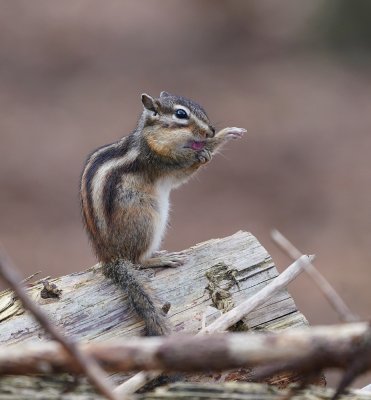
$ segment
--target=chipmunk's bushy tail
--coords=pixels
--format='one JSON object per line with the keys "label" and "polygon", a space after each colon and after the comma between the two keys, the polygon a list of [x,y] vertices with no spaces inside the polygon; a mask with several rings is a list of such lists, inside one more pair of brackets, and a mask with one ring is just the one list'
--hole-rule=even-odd
{"label": "chipmunk's bushy tail", "polygon": [[118,260],[111,263],[107,263],[103,265],[103,271],[104,275],[111,279],[128,294],[129,301],[138,314],[145,322],[147,336],[158,336],[167,335],[171,332],[170,325],[162,308],[153,291],[147,283],[148,278],[140,271],[134,268],[134,266],[130,261],[124,260]]}

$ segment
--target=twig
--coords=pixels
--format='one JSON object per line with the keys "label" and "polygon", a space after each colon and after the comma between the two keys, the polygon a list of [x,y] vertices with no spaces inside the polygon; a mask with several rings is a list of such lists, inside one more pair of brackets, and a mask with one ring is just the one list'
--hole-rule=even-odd
{"label": "twig", "polygon": [[[339,315],[340,320],[347,322],[353,322],[360,321],[360,318],[351,312],[351,311],[340,296],[333,287],[308,259],[305,263],[305,270],[312,279],[317,285],[325,297]],[[303,254],[285,237],[277,230],[273,230],[271,234],[272,240],[293,259],[296,259]]]}
{"label": "twig", "polygon": [[77,345],[69,338],[63,335],[49,319],[47,316],[28,295],[20,283],[22,279],[15,266],[2,248],[0,248],[0,275],[15,293],[25,309],[29,310],[42,327],[56,340],[62,345],[64,349],[75,361],[100,393],[110,400],[118,400],[118,396],[113,392],[104,372],[93,358],[88,356],[80,351]]}
{"label": "twig", "polygon": [[[282,365],[283,370],[292,369],[292,365],[300,360],[306,360],[297,365],[299,370],[306,369],[310,372],[316,371],[317,366],[326,367],[346,368],[355,352],[361,348],[360,343],[366,342],[369,335],[369,323],[354,323],[331,326],[313,327],[262,334],[249,332],[239,333],[219,333],[207,335],[177,335],[165,337],[146,337],[118,339],[100,343],[88,343],[79,345],[80,350],[88,356],[93,358],[110,372],[127,372],[141,369],[149,371],[157,370],[187,372],[218,370],[224,370],[234,368],[263,366]],[[76,367],[74,362],[57,342],[41,342],[0,348],[0,375],[9,374],[26,374],[76,372]],[[365,368],[371,369],[371,358],[367,358]],[[45,372],[45,364],[49,369]]]}
{"label": "twig", "polygon": [[371,392],[371,384],[369,384],[360,389],[357,389],[355,390],[356,392],[361,394],[364,393],[366,394]]}
{"label": "twig", "polygon": [[[338,314],[340,319],[347,322],[360,321],[359,317],[352,313],[341,297],[317,269],[307,260],[305,269],[308,274],[321,290],[325,297]],[[337,399],[357,376],[364,372],[367,368],[367,363],[370,351],[370,330],[368,330],[367,337],[359,348],[353,351],[349,360],[348,365],[335,393],[332,400]],[[286,238],[278,231],[274,230],[272,233],[272,238],[290,257],[295,258],[301,254],[299,250]],[[307,361],[301,363],[299,359],[296,362],[296,369],[300,369],[300,363],[303,365],[308,365]],[[275,373],[275,366],[272,366],[269,372],[270,374]],[[276,372],[283,366],[277,365]],[[295,367],[294,363],[291,368]]]}
{"label": "twig", "polygon": [[21,281],[21,284],[24,284],[28,282],[37,275],[41,273],[41,271],[38,271],[34,273],[27,277]]}
{"label": "twig", "polygon": [[[224,331],[244,317],[253,310],[263,304],[277,292],[284,288],[303,271],[308,256],[303,255],[277,277],[257,293],[248,299],[220,317],[210,325],[198,332],[198,335]],[[148,374],[140,372],[117,387],[116,386],[115,392],[120,395],[127,395],[131,394],[148,382]],[[152,379],[154,379],[160,375],[161,371],[153,375]],[[309,260],[313,260],[315,256],[309,256]]]}

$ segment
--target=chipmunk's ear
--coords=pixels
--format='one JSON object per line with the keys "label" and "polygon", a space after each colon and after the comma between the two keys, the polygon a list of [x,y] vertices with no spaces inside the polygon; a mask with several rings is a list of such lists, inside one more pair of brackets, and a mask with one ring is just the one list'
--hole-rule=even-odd
{"label": "chipmunk's ear", "polygon": [[164,91],[163,90],[160,94],[160,98],[170,97],[171,96],[168,92]]}
{"label": "chipmunk's ear", "polygon": [[158,112],[158,104],[157,104],[155,99],[149,95],[144,93],[141,95],[141,99],[144,107],[147,109],[156,113]]}

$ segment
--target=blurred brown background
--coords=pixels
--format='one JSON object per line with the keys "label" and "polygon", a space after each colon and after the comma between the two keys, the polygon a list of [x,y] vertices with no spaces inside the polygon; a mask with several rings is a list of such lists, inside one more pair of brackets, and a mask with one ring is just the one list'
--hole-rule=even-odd
{"label": "blurred brown background", "polygon": [[[371,188],[370,184],[371,118],[371,1],[229,0],[158,1],[70,0],[61,2],[44,0],[1,0],[0,8],[0,239],[26,275],[38,270],[56,276],[89,267],[95,261],[81,225],[78,197],[78,182],[84,159],[92,149],[130,133],[141,110],[140,95],[144,91],[156,96],[163,90],[190,97],[204,106],[217,127],[242,126],[249,130],[243,141],[230,143],[196,179],[173,193],[171,225],[163,247],[171,250],[182,249],[200,241],[231,234],[240,229],[252,231],[269,251],[281,268],[290,262],[270,241],[270,231],[274,226],[287,235],[302,251],[318,255],[317,265],[349,304],[353,311],[369,318],[371,297],[369,272],[371,261]],[[301,277],[290,289],[298,305],[312,323],[335,322],[337,318],[308,278]]]}

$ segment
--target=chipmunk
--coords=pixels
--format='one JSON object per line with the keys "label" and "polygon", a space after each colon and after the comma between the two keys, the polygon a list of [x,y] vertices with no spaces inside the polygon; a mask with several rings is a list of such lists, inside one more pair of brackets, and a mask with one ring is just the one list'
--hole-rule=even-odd
{"label": "chipmunk", "polygon": [[80,191],[83,219],[89,237],[97,257],[103,266],[103,273],[127,292],[130,302],[140,317],[144,318],[147,335],[166,335],[171,332],[165,313],[155,295],[147,284],[146,279],[140,269],[152,267],[177,267],[185,262],[185,258],[180,254],[154,254],[159,248],[167,226],[169,207],[169,195],[172,190],[187,181],[199,168],[210,160],[217,149],[229,139],[241,137],[246,130],[241,128],[225,128],[216,133],[203,108],[189,99],[161,92],[159,99],[142,93],[141,99],[144,107],[136,128],[127,136],[114,143],[98,148],[88,157],[82,174]]}

